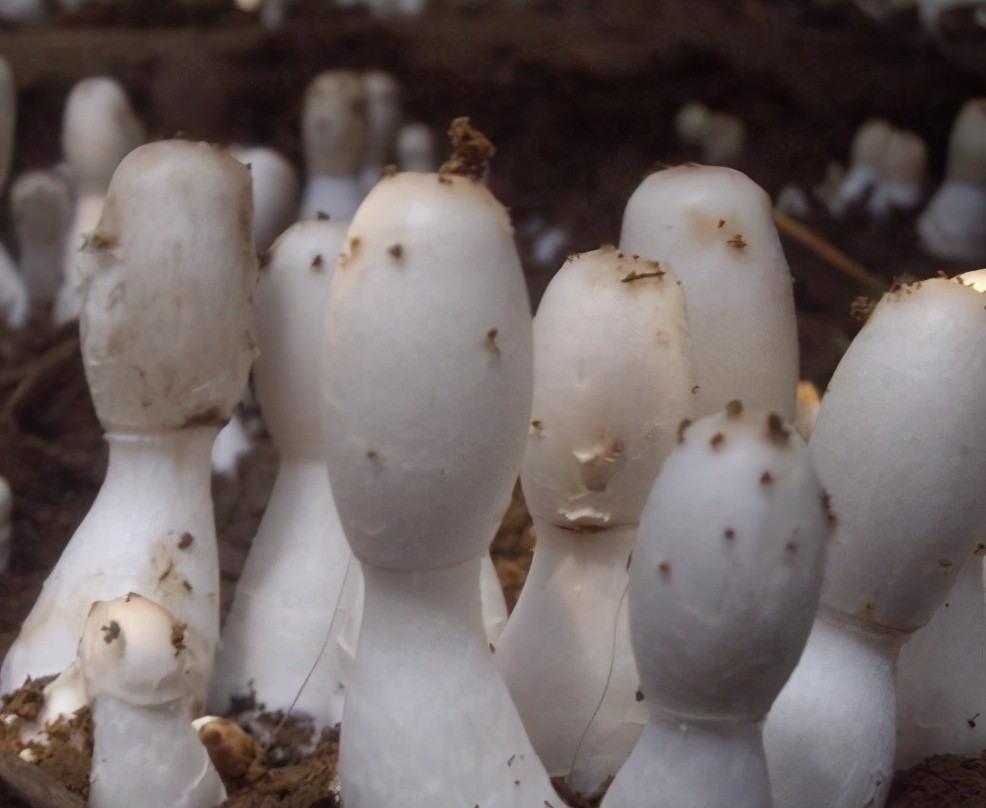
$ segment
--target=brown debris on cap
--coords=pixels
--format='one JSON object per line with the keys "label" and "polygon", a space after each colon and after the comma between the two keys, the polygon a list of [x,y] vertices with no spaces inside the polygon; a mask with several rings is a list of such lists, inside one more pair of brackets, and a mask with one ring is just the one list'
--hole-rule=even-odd
{"label": "brown debris on cap", "polygon": [[491,159],[496,153],[496,149],[485,135],[471,126],[469,117],[465,116],[453,119],[448,132],[452,149],[451,157],[439,168],[439,176],[455,175],[468,177],[477,180],[482,177]]}

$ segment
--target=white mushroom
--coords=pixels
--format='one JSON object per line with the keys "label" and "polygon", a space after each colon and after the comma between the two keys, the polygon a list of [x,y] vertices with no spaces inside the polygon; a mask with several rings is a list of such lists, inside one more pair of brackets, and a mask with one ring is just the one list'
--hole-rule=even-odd
{"label": "white mushroom", "polygon": [[399,168],[404,171],[425,173],[435,171],[439,165],[435,155],[436,150],[432,130],[426,124],[418,122],[410,122],[401,128],[397,138],[396,149]]}
{"label": "white mushroom", "polygon": [[275,150],[264,147],[247,147],[233,145],[227,150],[238,160],[250,168],[253,193],[253,221],[255,250],[259,254],[266,252],[274,242],[294,221],[297,210],[300,187],[297,171],[287,158]]}
{"label": "white mushroom", "polygon": [[571,257],[549,283],[534,322],[534,403],[522,475],[525,498],[533,518],[537,541],[531,571],[494,655],[536,749],[551,776],[565,776],[574,790],[589,795],[617,772],[638,739],[647,711],[635,698],[638,686],[625,609],[628,564],[644,502],[663,461],[674,445],[678,424],[692,413],[692,385],[684,295],[674,276],[655,265],[608,247]]}
{"label": "white mushroom", "polygon": [[255,351],[250,299],[257,271],[252,245],[249,174],[236,160],[204,144],[164,140],[137,149],[125,158],[114,175],[99,222],[80,258],[88,290],[81,321],[83,359],[92,397],[110,446],[107,476],[94,504],[58,561],[0,669],[0,692],[10,692],[26,680],[60,672],[71,662],[89,603],[134,591],[153,597],[200,636],[209,651],[203,664],[210,665],[218,633],[218,563],[210,484],[210,448],[216,434],[241,396]]}
{"label": "white mushroom", "polygon": [[746,139],[745,127],[741,119],[733,115],[712,110],[699,102],[693,101],[684,105],[675,116],[674,122],[676,134],[681,142],[699,149],[702,162],[709,165],[733,165],[741,158]]}
{"label": "white mushroom", "polygon": [[[393,162],[397,137],[402,125],[402,118],[400,86],[395,77],[385,71],[369,71],[362,76],[366,97],[367,137],[365,158],[360,177],[362,190],[365,195],[378,181],[385,166]],[[428,171],[433,170],[433,166],[424,170]]]}
{"label": "white mushroom", "polygon": [[226,799],[226,790],[191,722],[193,704],[204,687],[210,665],[211,648],[195,631],[153,602],[133,593],[119,599],[94,603],[86,621],[77,656],[93,705],[94,746],[88,805],[95,808],[214,808]]}
{"label": "white mushroom", "polygon": [[681,442],[669,456],[646,502],[630,571],[629,608],[633,647],[650,716],[639,742],[602,801],[605,808],[724,806],[763,808],[772,804],[760,724],[794,667],[810,631],[820,591],[829,526],[822,491],[803,441],[774,414],[745,412],[739,402],[732,402],[724,413],[707,417],[683,430]]}
{"label": "white mushroom", "polygon": [[55,171],[32,171],[17,177],[11,191],[11,207],[19,248],[19,269],[32,301],[47,304],[53,300],[62,281],[62,264],[73,213],[72,195],[68,183]]}
{"label": "white mushroom", "polygon": [[[366,593],[358,656],[345,708],[339,766],[344,803],[352,808],[396,805],[408,793],[432,808],[540,806],[558,801],[492,660],[480,613],[480,564],[508,503],[521,460],[531,405],[531,320],[524,281],[507,213],[479,180],[484,165],[458,160],[468,175],[398,174],[377,184],[354,218],[333,284],[326,321],[324,406],[330,478],[348,540],[363,569]],[[459,133],[474,136],[460,121]]]}

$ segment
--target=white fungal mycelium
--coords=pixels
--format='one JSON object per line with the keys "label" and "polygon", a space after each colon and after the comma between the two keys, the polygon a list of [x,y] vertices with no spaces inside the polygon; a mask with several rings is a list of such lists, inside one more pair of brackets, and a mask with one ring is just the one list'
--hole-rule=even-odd
{"label": "white fungal mycelium", "polygon": [[321,212],[339,221],[350,221],[364,196],[359,177],[366,147],[366,92],[360,75],[352,71],[335,70],[324,72],[316,76],[305,91],[302,113],[302,139],[307,175],[298,219],[313,219]]}
{"label": "white fungal mycelium", "polygon": [[950,136],[945,179],[917,221],[917,231],[921,245],[931,255],[943,259],[981,263],[986,261],[986,98],[977,98],[967,102],[959,113]]}
{"label": "white fungal mycelium", "polygon": [[760,724],[797,661],[812,625],[820,591],[829,527],[823,493],[803,441],[774,414],[745,411],[739,401],[730,403],[725,411],[682,428],[681,441],[666,461],[645,505],[630,571],[629,606],[632,642],[650,718],[639,742],[602,801],[605,808],[724,806],[769,808],[771,795]]}
{"label": "white fungal mycelium", "polygon": [[829,490],[839,523],[830,550],[820,609],[802,659],[771,711],[764,731],[776,806],[842,808],[883,804],[893,772],[896,700],[894,670],[901,642],[930,621],[982,537],[986,518],[986,373],[986,295],[957,280],[933,279],[899,287],[885,295],[839,364],[824,398],[809,444],[821,479]]}
{"label": "white fungal mycelium", "polygon": [[78,253],[99,220],[107,189],[115,170],[122,159],[145,140],[145,133],[131,106],[125,91],[116,80],[105,77],[83,79],[73,87],[66,101],[63,117],[62,148],[73,184],[75,203],[75,212],[66,242],[62,265],[63,280],[56,299],[53,316],[56,323],[61,324],[78,318],[83,298],[82,280],[78,268]]}
{"label": "white fungal mycelium", "polygon": [[53,569],[0,670],[0,692],[11,692],[29,676],[36,678],[62,671],[72,660],[90,602],[135,591],[155,600],[200,636],[208,652],[202,663],[210,668],[219,627],[219,573],[210,484],[210,448],[218,430],[242,394],[255,353],[251,297],[258,267],[252,246],[249,174],[241,164],[210,146],[182,141],[163,141],[138,148],[125,158],[113,177],[100,219],[79,259],[88,291],[80,322],[85,375],[110,447],[106,478],[94,504]]}
{"label": "white fungal mycelium", "polygon": [[654,263],[630,256],[610,247],[571,257],[548,285],[534,322],[534,403],[522,473],[523,492],[538,536],[533,562],[518,604],[497,644],[494,659],[508,685],[535,748],[551,776],[565,776],[574,790],[589,795],[617,772],[635,744],[646,719],[646,710],[637,700],[638,679],[630,645],[625,603],[628,562],[646,496],[663,460],[673,447],[678,424],[691,414],[693,400],[684,294],[674,275]]}
{"label": "white fungal mycelium", "polygon": [[227,798],[225,788],[190,720],[209,673],[211,650],[208,643],[189,627],[157,604],[133,593],[114,600],[94,602],[87,617],[78,650],[78,662],[92,702],[94,743],[88,806],[97,808],[215,808]]}
{"label": "white fungal mycelium", "polygon": [[777,412],[787,421],[795,418],[795,394],[798,381],[798,348],[792,280],[774,224],[769,196],[745,175],[729,168],[688,165],[656,172],[647,177],[630,198],[624,215],[620,246],[624,252],[657,261],[676,276],[683,286],[687,307],[695,385],[696,416],[720,411],[730,400],[742,400],[748,408]]}
{"label": "white fungal mycelium", "polygon": [[294,224],[272,247],[254,295],[259,353],[254,369],[255,392],[268,428],[278,448],[280,460],[276,481],[238,584],[233,604],[223,629],[215,674],[210,689],[210,708],[221,715],[228,710],[231,698],[252,695],[270,711],[289,711],[313,719],[317,729],[339,723],[358,630],[360,584],[358,566],[345,539],[330,488],[321,439],[320,344],[329,288],[347,228],[341,223],[313,220]]}
{"label": "white fungal mycelium", "polygon": [[[507,213],[479,180],[484,166],[452,160],[443,174],[398,174],[378,182],[354,218],[333,283],[326,321],[324,406],[329,473],[347,539],[364,569],[365,605],[354,672],[345,707],[339,765],[344,803],[351,808],[395,805],[408,793],[433,808],[541,806],[559,802],[494,664],[483,626],[480,601],[480,564],[508,504],[519,468],[530,418],[532,375],[530,308]],[[452,162],[469,175],[452,174]]]}

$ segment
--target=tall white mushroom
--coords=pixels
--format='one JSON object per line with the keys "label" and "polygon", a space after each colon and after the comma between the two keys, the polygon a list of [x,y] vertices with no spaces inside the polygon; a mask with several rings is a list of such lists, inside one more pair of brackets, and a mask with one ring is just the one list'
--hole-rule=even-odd
{"label": "tall white mushroom", "polygon": [[945,179],[918,220],[917,231],[921,245],[930,254],[938,258],[981,263],[986,259],[986,97],[967,101],[958,115],[950,136]]}
{"label": "tall white mushroom", "polygon": [[295,224],[275,243],[254,294],[259,355],[254,368],[256,394],[266,423],[280,453],[280,463],[273,491],[237,586],[235,599],[225,624],[210,693],[210,709],[222,715],[229,708],[230,697],[252,694],[269,710],[292,711],[313,718],[318,728],[339,723],[353,655],[361,606],[359,572],[342,529],[331,492],[321,439],[320,344],[329,287],[346,231],[345,224],[314,220]]}
{"label": "tall white mushroom", "polygon": [[666,461],[646,503],[630,571],[629,606],[633,647],[650,716],[642,737],[603,800],[605,808],[724,806],[767,808],[772,803],[760,724],[797,661],[812,625],[820,591],[829,526],[823,493],[803,441],[774,414],[744,412],[740,402],[732,402],[724,413],[707,417],[683,430],[681,443]]}
{"label": "tall white mushroom", "polygon": [[91,509],[63,553],[0,668],[0,692],[10,692],[30,676],[36,678],[61,671],[71,662],[89,604],[133,591],[151,597],[201,636],[208,652],[203,662],[210,667],[219,628],[219,573],[210,484],[210,446],[243,391],[255,352],[250,298],[258,271],[252,245],[249,173],[239,162],[207,145],[180,141],[163,141],[138,148],[125,158],[113,177],[102,215],[79,259],[88,290],[81,320],[82,351],[89,387],[110,447],[107,476]]}
{"label": "tall white mushroom", "polygon": [[[522,455],[530,411],[532,386],[530,309],[507,213],[479,180],[484,163],[452,157],[443,174],[398,174],[377,184],[354,218],[333,284],[326,321],[324,405],[329,473],[347,538],[362,566],[366,590],[359,651],[345,708],[339,768],[344,802],[352,808],[396,805],[408,793],[433,808],[540,806],[558,801],[491,657],[480,610],[480,561],[509,502]],[[454,130],[480,148],[483,142],[459,122]]]}
{"label": "tall white mushroom", "polygon": [[360,75],[352,71],[335,70],[324,72],[316,76],[305,91],[302,114],[302,142],[308,175],[301,204],[299,219],[313,219],[321,212],[341,221],[350,221],[363,197],[359,176],[363,164],[367,130],[365,89]]}
{"label": "tall white mushroom", "polygon": [[819,613],[801,661],[774,706],[766,724],[765,739],[777,806],[844,808],[883,804],[893,771],[895,712],[894,667],[902,640],[930,620],[982,536],[986,518],[986,338],[985,295],[955,280],[936,279],[902,287],[886,294],[839,364],[822,403],[810,444],[820,478],[829,489],[839,522],[831,549]]}
{"label": "tall white mushroom", "polygon": [[11,207],[19,249],[19,269],[26,285],[31,300],[45,304],[53,300],[62,282],[62,262],[65,254],[66,242],[73,215],[72,195],[68,183],[55,171],[32,171],[17,177],[11,191]]}
{"label": "tall white mushroom", "polygon": [[535,748],[551,775],[567,777],[572,788],[584,794],[592,793],[619,769],[636,742],[647,716],[636,696],[639,682],[631,651],[625,603],[628,564],[644,502],[663,461],[672,448],[679,423],[692,413],[692,385],[684,295],[674,276],[659,266],[608,247],[571,257],[549,284],[534,321],[534,403],[522,475],[525,498],[533,518],[537,541],[532,566],[516,608],[497,644],[494,659],[509,687]]}
{"label": "tall white mushroom", "polygon": [[371,71],[364,74],[362,78],[366,97],[367,138],[364,162],[360,176],[360,180],[363,193],[367,193],[379,179],[384,168],[393,161],[397,137],[402,124],[402,118],[400,86],[395,77],[384,71]]}
{"label": "tall white mushroom", "polygon": [[113,79],[105,77],[83,79],[73,87],[66,102],[63,119],[62,148],[74,185],[75,211],[63,258],[63,281],[56,300],[53,316],[56,323],[61,324],[78,318],[82,303],[82,279],[78,272],[77,255],[89,233],[96,227],[111,178],[121,159],[145,140],[145,133],[121,85]]}
{"label": "tall white mushroom", "polygon": [[792,281],[773,220],[769,196],[744,174],[728,168],[688,165],[657,172],[647,177],[630,198],[625,211],[620,246],[624,252],[659,261],[682,282],[686,298],[696,390],[696,416],[719,412],[731,400],[742,400],[748,408],[777,412],[786,420],[794,420],[798,372],[798,348]]}
{"label": "tall white mushroom", "polygon": [[266,252],[280,235],[294,222],[297,210],[300,187],[297,170],[285,156],[273,149],[259,146],[251,147],[232,145],[228,150],[235,158],[249,167],[251,172],[254,218],[253,222],[255,250],[259,254]]}
{"label": "tall white mushroom", "polygon": [[225,788],[190,720],[209,673],[211,649],[196,632],[157,604],[133,593],[114,600],[95,602],[87,616],[78,651],[79,665],[92,701],[94,742],[88,806],[97,808],[215,808],[226,799]]}

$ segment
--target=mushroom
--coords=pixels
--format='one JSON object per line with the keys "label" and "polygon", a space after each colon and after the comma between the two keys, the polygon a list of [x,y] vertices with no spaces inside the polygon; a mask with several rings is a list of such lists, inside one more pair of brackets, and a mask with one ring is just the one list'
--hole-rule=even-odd
{"label": "mushroom", "polygon": [[72,195],[68,183],[55,171],[32,171],[17,177],[11,191],[11,207],[19,248],[19,269],[31,300],[48,305],[55,297],[62,280],[62,264],[73,213]]}
{"label": "mushroom", "polygon": [[730,114],[714,111],[697,101],[693,101],[684,105],[675,116],[674,123],[677,136],[682,143],[698,148],[701,154],[701,161],[709,165],[731,165],[736,163],[742,156],[746,138],[745,126],[740,118]]}
{"label": "mushroom", "polygon": [[78,270],[78,252],[98,222],[109,183],[117,166],[124,157],[145,140],[145,133],[131,106],[124,90],[114,79],[103,77],[83,79],[73,87],[66,102],[63,119],[62,148],[74,184],[75,212],[67,240],[62,266],[63,280],[55,302],[53,317],[56,324],[70,322],[79,316],[83,296],[82,283]]}
{"label": "mushroom", "polygon": [[[398,134],[402,124],[401,98],[400,87],[393,75],[383,71],[371,71],[363,74],[362,79],[366,97],[367,138],[364,162],[360,177],[362,191],[365,195],[379,179],[386,165],[392,163]],[[434,166],[430,166],[426,171],[433,170]]]}
{"label": "mushroom", "polygon": [[114,600],[94,602],[86,620],[77,656],[92,703],[94,743],[88,805],[92,808],[214,808],[226,799],[226,790],[191,722],[193,705],[208,677],[211,648],[195,631],[157,604],[133,593]]}
{"label": "mushroom", "polygon": [[[455,155],[441,174],[397,174],[377,183],[355,216],[333,282],[325,325],[323,407],[329,475],[347,540],[361,564],[365,583],[365,603],[357,657],[345,707],[339,765],[343,802],[353,808],[397,805],[408,793],[433,808],[540,806],[558,801],[494,663],[482,623],[479,566],[511,497],[529,424],[532,386],[530,308],[507,213],[479,180],[486,164],[485,154]],[[453,127],[472,133],[461,119]]]}
{"label": "mushroom", "polygon": [[671,270],[683,285],[687,307],[695,385],[695,415],[702,416],[719,411],[731,400],[741,400],[749,408],[777,412],[787,421],[795,418],[795,394],[798,381],[798,349],[792,281],[772,217],[771,202],[766,193],[742,173],[727,168],[687,165],[650,174],[632,195],[625,210],[620,246],[623,252],[659,261],[662,268]]}
{"label": "mushroom", "polygon": [[322,213],[340,221],[350,221],[363,197],[359,176],[363,163],[366,144],[366,94],[360,75],[352,71],[337,70],[319,73],[305,91],[302,114],[302,141],[308,175],[298,219],[311,219]]}
{"label": "mushroom", "polygon": [[693,396],[684,295],[674,276],[654,263],[628,256],[611,246],[569,258],[549,284],[534,321],[534,403],[522,473],[525,500],[533,517],[537,543],[527,581],[494,655],[534,746],[550,775],[566,777],[574,791],[591,794],[619,769],[637,741],[647,713],[635,697],[638,687],[625,608],[628,565],[643,504],[663,461],[675,443],[678,424],[692,413]]}
{"label": "mushroom", "polygon": [[362,604],[359,575],[336,512],[322,449],[320,417],[320,335],[336,260],[345,238],[346,226],[338,222],[311,220],[293,225],[274,243],[254,295],[259,353],[254,369],[254,385],[263,416],[281,456],[276,481],[237,587],[235,598],[223,629],[209,700],[211,710],[224,715],[233,697],[253,694],[270,711],[292,712],[313,718],[317,729],[339,723],[357,635]]}
{"label": "mushroom", "polygon": [[805,444],[777,415],[747,411],[735,401],[722,413],[706,417],[682,430],[682,441],[667,458],[645,505],[630,571],[629,608],[632,642],[649,717],[641,738],[604,797],[603,808],[651,808],[656,805],[767,807],[772,802],[760,724],[797,661],[810,630],[818,602],[829,529],[823,495]]}
{"label": "mushroom", "polygon": [[823,400],[809,444],[821,479],[831,493],[839,524],[830,551],[819,613],[801,661],[774,706],[766,724],[765,740],[776,805],[836,808],[883,804],[893,771],[896,697],[893,672],[901,642],[931,619],[981,538],[986,518],[986,428],[986,386],[984,294],[956,280],[936,279],[905,285],[886,294],[840,362]]}
{"label": "mushroom", "polygon": [[959,261],[982,262],[986,259],[986,97],[967,101],[958,115],[950,136],[945,180],[917,221],[917,230],[920,242],[925,251],[936,258]]}
{"label": "mushroom", "polygon": [[255,352],[250,298],[258,271],[252,245],[249,173],[237,161],[207,145],[179,141],[163,141],[138,148],[125,158],[113,177],[98,225],[79,258],[88,291],[81,321],[82,356],[91,393],[109,444],[108,474],[92,507],[63,553],[0,668],[0,692],[10,692],[26,680],[60,672],[71,662],[89,603],[135,591],[153,598],[200,636],[209,653],[202,662],[210,667],[219,628],[219,571],[210,485],[210,449],[216,434],[241,396]]}
{"label": "mushroom", "polygon": [[300,186],[297,172],[294,167],[281,153],[267,147],[249,147],[234,145],[228,148],[230,154],[250,169],[253,193],[253,211],[254,245],[257,253],[262,254],[267,251],[278,237],[293,223],[297,209]]}
{"label": "mushroom", "polygon": [[426,124],[419,122],[410,122],[401,128],[397,138],[396,148],[398,163],[402,171],[419,172],[434,172],[439,165],[435,155],[434,137],[430,128]]}

